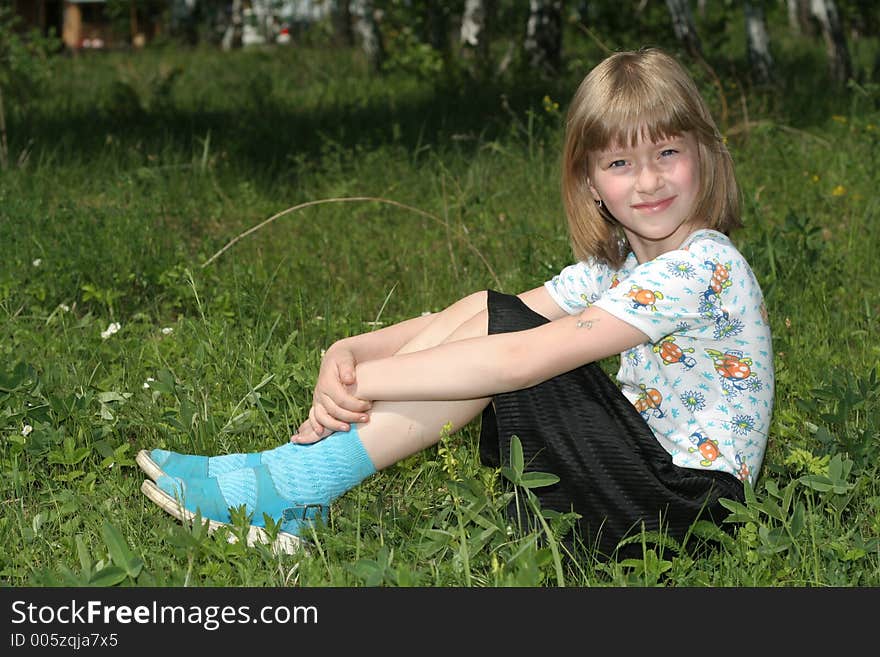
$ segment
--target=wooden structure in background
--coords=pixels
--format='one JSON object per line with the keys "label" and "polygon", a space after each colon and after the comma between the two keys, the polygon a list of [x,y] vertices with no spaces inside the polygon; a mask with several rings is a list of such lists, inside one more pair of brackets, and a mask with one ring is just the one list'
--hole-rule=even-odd
{"label": "wooden structure in background", "polygon": [[23,20],[23,25],[28,29],[36,28],[45,35],[52,29],[60,36],[62,25],[62,8],[65,0],[12,0],[12,11]]}
{"label": "wooden structure in background", "polygon": [[36,28],[47,35],[51,29],[60,37],[67,49],[77,51],[83,48],[115,48],[130,45],[140,48],[162,32],[161,15],[167,2],[156,0],[151,9],[139,11],[132,2],[128,30],[121,32],[113,26],[105,12],[106,0],[12,0],[13,11],[23,19],[24,26],[28,29]]}

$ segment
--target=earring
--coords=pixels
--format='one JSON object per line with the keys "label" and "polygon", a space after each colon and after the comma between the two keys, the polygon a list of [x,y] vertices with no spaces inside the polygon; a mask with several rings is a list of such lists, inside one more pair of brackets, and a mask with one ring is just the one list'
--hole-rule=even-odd
{"label": "earring", "polygon": [[601,199],[596,199],[595,202],[597,209],[601,210],[603,206],[603,203]]}

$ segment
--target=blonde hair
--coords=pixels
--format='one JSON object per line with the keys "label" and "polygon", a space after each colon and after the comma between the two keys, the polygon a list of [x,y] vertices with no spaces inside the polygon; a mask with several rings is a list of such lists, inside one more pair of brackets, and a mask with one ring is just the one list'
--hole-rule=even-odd
{"label": "blonde hair", "polygon": [[622,233],[616,221],[606,210],[597,207],[589,187],[588,174],[591,155],[615,146],[633,146],[643,139],[652,142],[690,132],[698,144],[700,190],[689,222],[698,223],[726,234],[741,226],[738,191],[732,160],[707,106],[690,75],[676,59],[654,47],[641,50],[615,53],[598,64],[584,79],[577,90],[568,111],[562,163],[562,194],[574,255],[579,261],[592,257],[618,268],[627,254],[621,247]]}

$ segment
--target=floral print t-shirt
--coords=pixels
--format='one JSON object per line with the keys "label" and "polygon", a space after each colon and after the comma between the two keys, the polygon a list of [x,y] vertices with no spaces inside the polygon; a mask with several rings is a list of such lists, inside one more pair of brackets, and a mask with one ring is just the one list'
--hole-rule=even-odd
{"label": "floral print t-shirt", "polygon": [[693,232],[679,248],[640,265],[632,252],[618,271],[591,259],[568,266],[544,285],[553,298],[568,314],[577,314],[593,304],[646,333],[650,341],[623,352],[617,377],[623,394],[634,404],[674,463],[682,467],[726,471],[753,485],[765,453],[774,400],[774,371],[771,335],[761,289],[748,263],[728,238],[720,232],[706,229]]}

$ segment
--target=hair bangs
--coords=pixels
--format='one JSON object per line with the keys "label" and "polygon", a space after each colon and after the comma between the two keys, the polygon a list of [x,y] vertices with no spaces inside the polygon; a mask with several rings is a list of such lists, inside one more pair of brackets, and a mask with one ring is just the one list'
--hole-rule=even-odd
{"label": "hair bangs", "polygon": [[697,123],[698,115],[676,102],[661,102],[655,91],[644,88],[638,89],[625,89],[610,95],[602,113],[596,115],[590,125],[584,125],[585,146],[588,151],[599,152],[618,147],[623,148],[631,148],[642,142],[656,142],[681,135],[698,127]]}

